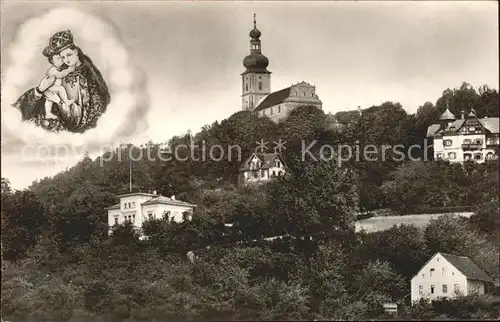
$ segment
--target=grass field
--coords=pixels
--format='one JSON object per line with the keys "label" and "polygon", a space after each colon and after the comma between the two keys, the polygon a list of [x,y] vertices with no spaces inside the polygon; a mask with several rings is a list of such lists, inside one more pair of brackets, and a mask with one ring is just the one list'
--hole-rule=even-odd
{"label": "grass field", "polygon": [[[356,231],[363,229],[368,232],[373,232],[385,230],[390,228],[393,226],[403,224],[409,225],[413,225],[417,227],[424,227],[428,225],[430,221],[444,215],[444,214],[416,214],[400,216],[393,216],[373,217],[356,221],[355,223]],[[474,212],[462,212],[460,213],[454,213],[453,215],[466,217],[470,217]]]}

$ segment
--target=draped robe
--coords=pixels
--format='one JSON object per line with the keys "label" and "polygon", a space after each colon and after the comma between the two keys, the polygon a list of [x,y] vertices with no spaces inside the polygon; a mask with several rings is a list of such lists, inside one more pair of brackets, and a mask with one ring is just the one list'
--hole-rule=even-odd
{"label": "draped robe", "polygon": [[67,90],[68,98],[76,100],[68,109],[64,109],[61,104],[55,110],[53,106],[53,113],[57,115],[58,119],[46,119],[44,107],[45,97],[34,88],[29,89],[13,104],[16,108],[20,109],[23,120],[32,122],[41,127],[52,132],[67,131],[81,133],[89,129],[96,127],[97,121],[101,115],[105,112],[110,101],[110,97],[107,86],[101,74],[87,56],[82,56],[81,63],[74,71],[62,80],[62,86]]}

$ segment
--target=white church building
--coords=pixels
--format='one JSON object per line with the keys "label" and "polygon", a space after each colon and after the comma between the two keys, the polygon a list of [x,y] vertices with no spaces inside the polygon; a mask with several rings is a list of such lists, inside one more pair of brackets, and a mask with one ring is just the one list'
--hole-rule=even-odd
{"label": "white church building", "polygon": [[269,64],[269,59],[262,54],[260,37],[262,33],[256,28],[255,14],[254,16],[254,28],[249,32],[250,40],[250,53],[244,58],[243,63],[245,70],[241,75],[242,79],[242,110],[257,112],[260,117],[267,117],[274,122],[279,122],[288,116],[291,111],[300,106],[314,106],[321,110],[322,108],[322,103],[316,92],[316,87],[304,81],[294,84],[289,87],[271,93],[271,73],[267,68]]}
{"label": "white church building", "polygon": [[184,219],[184,213],[188,214],[186,219],[190,221],[195,205],[175,199],[175,195],[169,198],[153,193],[134,192],[126,194],[118,195],[119,203],[106,208],[108,212],[108,223],[111,233],[111,227],[127,222],[132,222],[135,227],[141,228],[143,223],[149,219],[156,219],[165,218],[181,223]]}

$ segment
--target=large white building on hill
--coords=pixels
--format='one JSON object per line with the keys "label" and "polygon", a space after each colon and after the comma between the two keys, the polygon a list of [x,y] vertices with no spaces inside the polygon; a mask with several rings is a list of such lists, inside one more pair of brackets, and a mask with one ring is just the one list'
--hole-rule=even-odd
{"label": "large white building on hill", "polygon": [[466,117],[463,112],[461,117],[457,119],[448,109],[440,116],[439,123],[433,124],[427,129],[427,138],[433,138],[434,156],[434,160],[447,160],[451,162],[456,162],[473,161],[481,163],[488,160],[498,159],[500,142],[499,131],[499,117],[490,117],[478,118],[473,109]]}
{"label": "large white building on hill", "polygon": [[108,224],[110,228],[116,225],[122,224],[126,222],[132,222],[136,228],[141,228],[143,223],[149,219],[155,219],[166,218],[173,221],[180,222],[184,220],[184,213],[189,213],[186,219],[190,220],[195,206],[184,201],[176,200],[174,195],[170,198],[159,195],[148,193],[137,192],[135,193],[130,193],[117,196],[120,200],[118,204],[105,208],[108,212]]}
{"label": "large white building on hill", "polygon": [[254,27],[250,32],[250,54],[244,58],[243,64],[246,69],[242,74],[242,110],[257,111],[260,116],[267,117],[276,123],[287,116],[289,112],[297,107],[306,105],[315,106],[322,110],[322,103],[316,93],[316,88],[304,81],[275,92],[271,92],[271,72],[267,70],[269,63],[268,58],[263,55],[261,51],[261,43],[260,39],[261,33],[256,27],[255,14],[254,17]]}

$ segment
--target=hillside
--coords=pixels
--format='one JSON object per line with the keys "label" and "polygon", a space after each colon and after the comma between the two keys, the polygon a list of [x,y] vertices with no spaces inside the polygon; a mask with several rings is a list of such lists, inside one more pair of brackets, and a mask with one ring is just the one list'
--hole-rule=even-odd
{"label": "hillside", "polygon": [[[458,319],[484,319],[499,316],[498,306],[488,297],[466,297],[433,305],[409,305],[409,282],[422,265],[437,252],[467,256],[498,283],[499,279],[499,175],[498,162],[456,164],[440,161],[398,161],[391,158],[374,161],[346,157],[346,150],[337,150],[338,155],[319,157],[326,147],[347,144],[361,148],[371,144],[378,146],[401,144],[405,155],[412,144],[423,145],[427,127],[445,107],[441,97],[435,104],[424,104],[415,115],[409,115],[399,103],[388,102],[369,108],[341,134],[329,129],[325,114],[316,108],[305,106],[294,110],[286,120],[278,124],[249,112],[238,112],[224,120],[207,126],[191,137],[187,135],[139,148],[129,145],[93,160],[86,156],[75,166],[53,177],[40,180],[24,191],[12,191],[7,178],[2,178],[2,312],[4,318],[17,321],[120,321],[205,320],[341,320],[387,319],[382,304],[398,303],[398,319],[433,319],[445,316]],[[128,192],[130,164],[133,172],[133,191],[152,191],[197,205],[191,221],[149,220],[142,226],[143,240],[130,222],[112,227],[109,237],[105,207],[118,203],[115,195]],[[270,143],[281,139],[287,141],[283,156],[287,160],[288,174],[266,184],[242,186],[236,184],[240,161],[252,153],[261,139]],[[436,215],[413,215],[363,219],[355,223],[356,214],[384,208],[396,213],[410,213],[416,209],[455,207],[477,205],[477,210],[468,216]],[[442,92],[458,108],[473,99],[479,113],[491,112],[491,91],[470,96],[470,86]],[[238,145],[241,150],[233,149],[222,158],[203,157],[204,149],[181,149],[169,160],[158,157],[169,153],[164,147],[174,148],[189,144],[224,147]],[[309,151],[314,158],[302,159],[303,140],[316,143]],[[265,237],[280,235],[290,237],[265,241]],[[135,158],[141,153],[157,158]],[[196,256],[186,257],[187,252],[195,250]],[[371,231],[356,231],[361,226]]]}

